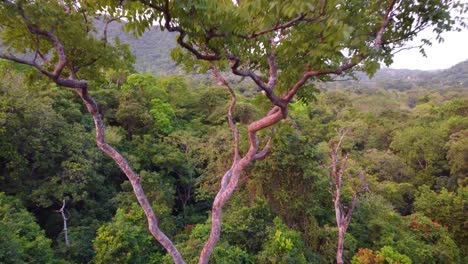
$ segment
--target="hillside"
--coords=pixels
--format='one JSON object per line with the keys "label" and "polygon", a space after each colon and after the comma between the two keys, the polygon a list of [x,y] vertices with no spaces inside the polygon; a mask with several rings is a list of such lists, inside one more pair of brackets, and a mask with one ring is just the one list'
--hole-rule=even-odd
{"label": "hillside", "polygon": [[129,44],[132,52],[135,55],[136,59],[135,67],[137,71],[142,73],[146,72],[150,72],[156,75],[172,74],[181,72],[181,70],[177,68],[175,63],[170,56],[170,52],[176,45],[176,41],[175,39],[177,34],[168,32],[162,32],[158,29],[155,28],[154,30],[145,32],[141,37],[136,38],[130,33],[124,33],[121,29],[122,25],[113,23],[109,27],[109,35],[111,39],[118,37],[122,43]]}
{"label": "hillside", "polygon": [[438,88],[451,87],[468,88],[468,60],[457,64],[448,69],[442,70],[426,71],[416,70],[398,69],[384,68],[380,70],[370,79],[364,74],[358,72],[357,76],[358,80],[345,80],[326,84],[327,88],[359,87],[374,88],[383,88],[387,90],[393,89],[402,91],[420,87],[425,88]]}

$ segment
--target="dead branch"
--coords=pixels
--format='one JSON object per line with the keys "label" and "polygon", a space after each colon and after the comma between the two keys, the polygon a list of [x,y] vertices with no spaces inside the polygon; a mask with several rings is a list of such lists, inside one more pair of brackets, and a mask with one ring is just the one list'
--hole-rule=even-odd
{"label": "dead branch", "polygon": [[219,85],[223,85],[229,92],[231,96],[231,99],[227,114],[228,122],[229,125],[232,131],[233,136],[234,140],[233,145],[234,152],[233,159],[233,163],[235,163],[239,158],[239,133],[238,129],[233,120],[233,111],[236,104],[236,100],[237,100],[234,90],[232,88],[226,80],[219,72],[219,71],[216,67],[212,65],[213,73],[214,78],[217,80]]}
{"label": "dead branch", "polygon": [[343,260],[342,256],[343,252],[345,234],[350,222],[352,213],[356,205],[358,196],[363,190],[362,185],[363,187],[364,176],[362,172],[359,173],[359,178],[361,182],[361,190],[357,190],[353,191],[351,202],[347,205],[342,203],[341,198],[341,192],[343,181],[343,177],[347,168],[347,166],[349,155],[348,153],[341,154],[341,146],[346,135],[352,129],[348,128],[340,130],[338,142],[330,144],[330,153],[331,165],[328,173],[330,192],[332,196],[335,211],[335,215],[338,232],[338,242],[336,260],[338,264],[342,264]]}
{"label": "dead branch", "polygon": [[67,225],[68,218],[65,214],[65,212],[64,210],[66,205],[66,201],[67,200],[63,199],[62,204],[62,206],[60,210],[57,210],[57,212],[61,213],[62,219],[63,219],[63,223],[64,227],[63,228],[65,243],[68,248],[70,245],[68,234],[68,230]]}

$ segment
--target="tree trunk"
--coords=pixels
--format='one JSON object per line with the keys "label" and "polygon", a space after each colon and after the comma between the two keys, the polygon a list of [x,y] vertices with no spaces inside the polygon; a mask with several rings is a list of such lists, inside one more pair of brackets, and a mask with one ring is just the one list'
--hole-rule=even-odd
{"label": "tree trunk", "polygon": [[345,229],[343,225],[340,225],[338,229],[338,243],[336,256],[336,260],[337,264],[343,264],[343,257],[344,241]]}

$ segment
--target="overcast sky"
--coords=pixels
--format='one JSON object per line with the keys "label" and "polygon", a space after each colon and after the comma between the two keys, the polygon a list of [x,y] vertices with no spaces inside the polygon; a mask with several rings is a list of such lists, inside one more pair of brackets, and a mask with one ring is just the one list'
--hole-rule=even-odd
{"label": "overcast sky", "polygon": [[[461,32],[447,32],[442,35],[445,40],[444,42],[440,43],[434,40],[432,46],[426,48],[427,57],[426,58],[421,55],[417,49],[403,51],[395,55],[394,62],[389,68],[402,69],[414,69],[425,70],[446,69],[460,62],[468,59],[468,29],[465,29]],[[419,43],[421,38],[429,38],[434,36],[430,29],[422,32],[419,38],[413,43]]]}

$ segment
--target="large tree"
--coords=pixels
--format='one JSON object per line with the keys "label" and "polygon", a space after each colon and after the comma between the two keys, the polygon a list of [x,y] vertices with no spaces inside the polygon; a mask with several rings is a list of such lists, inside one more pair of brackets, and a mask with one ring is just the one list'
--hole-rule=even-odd
{"label": "large tree", "polygon": [[[93,118],[96,130],[96,142],[99,148],[112,158],[129,179],[137,199],[145,213],[151,233],[166,249],[176,263],[184,263],[182,256],[168,237],[159,229],[158,220],[141,186],[141,180],[122,155],[105,141],[104,124],[96,103],[88,91],[93,80],[98,77],[100,70],[121,61],[122,53],[107,42],[105,27],[102,39],[98,38],[93,30],[92,17],[100,13],[105,19],[105,24],[126,15],[129,28],[141,33],[155,24],[166,30],[179,33],[177,41],[181,48],[173,51],[174,58],[192,68],[202,71],[212,68],[218,81],[230,90],[232,97],[228,118],[234,140],[232,164],[221,179],[219,191],[214,200],[212,211],[212,223],[210,235],[200,255],[199,263],[208,263],[211,254],[220,236],[222,208],[232,194],[238,184],[241,173],[249,164],[266,156],[270,148],[268,139],[258,138],[257,133],[276,124],[287,117],[289,104],[297,97],[307,99],[314,90],[313,83],[317,81],[329,81],[338,75],[351,75],[357,69],[373,75],[381,62],[391,64],[393,53],[405,47],[404,44],[426,28],[433,27],[438,40],[442,32],[454,29],[457,24],[451,12],[464,9],[455,1],[427,0],[420,1],[398,0],[314,1],[234,1],[184,0],[175,2],[166,0],[157,1],[69,0],[0,0],[1,29],[0,36],[2,42],[7,48],[0,53],[1,58],[32,66],[58,85],[70,88],[77,92]],[[271,108],[263,117],[249,124],[247,128],[248,150],[243,150],[239,148],[240,136],[231,114],[237,98],[230,85],[217,70],[218,68],[252,80],[271,102]],[[102,7],[100,11],[93,8],[98,6]]]}

